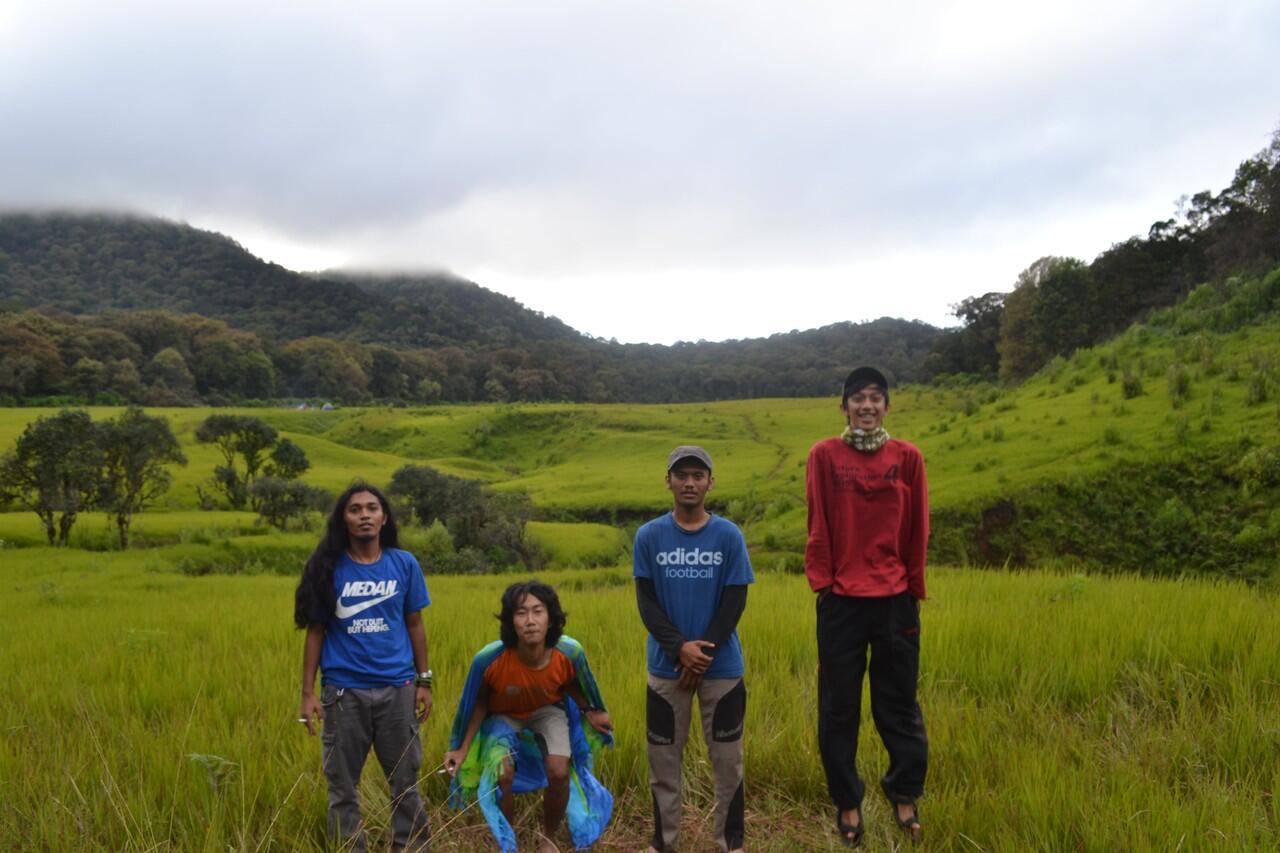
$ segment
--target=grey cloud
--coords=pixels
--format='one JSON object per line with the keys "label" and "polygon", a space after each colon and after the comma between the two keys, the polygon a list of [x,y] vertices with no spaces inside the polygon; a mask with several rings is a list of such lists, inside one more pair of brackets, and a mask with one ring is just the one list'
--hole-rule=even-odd
{"label": "grey cloud", "polygon": [[366,264],[393,255],[397,264],[518,266],[621,271],[672,266],[845,263],[861,254],[963,244],[973,233],[1164,190],[1167,204],[1261,147],[1277,118],[1267,79],[1280,79],[1280,11],[1271,3],[1234,4],[1227,11],[1192,2],[1062,7],[986,4],[821,5],[528,3],[484,4],[40,4],[24,2],[0,38],[0,181],[3,203],[143,208],[257,223],[296,242],[348,242]]}

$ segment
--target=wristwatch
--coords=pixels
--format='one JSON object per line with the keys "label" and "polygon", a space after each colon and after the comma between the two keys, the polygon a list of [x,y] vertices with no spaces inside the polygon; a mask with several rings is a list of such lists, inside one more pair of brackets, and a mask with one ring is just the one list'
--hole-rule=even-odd
{"label": "wristwatch", "polygon": [[433,671],[429,669],[425,671],[417,673],[415,680],[415,686],[424,686],[431,690],[433,683]]}

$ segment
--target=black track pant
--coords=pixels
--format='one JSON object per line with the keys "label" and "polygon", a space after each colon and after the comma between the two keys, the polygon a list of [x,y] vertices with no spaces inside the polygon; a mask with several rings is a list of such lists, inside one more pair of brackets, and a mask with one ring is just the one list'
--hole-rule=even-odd
{"label": "black track pant", "polygon": [[831,799],[842,811],[861,807],[865,788],[855,766],[860,717],[862,684],[870,648],[871,705],[875,726],[890,756],[889,770],[880,782],[887,797],[895,803],[914,802],[924,791],[928,747],[923,718],[916,697],[920,626],[917,602],[908,592],[885,598],[857,598],[825,594],[817,602],[817,638],[819,657],[818,741]]}

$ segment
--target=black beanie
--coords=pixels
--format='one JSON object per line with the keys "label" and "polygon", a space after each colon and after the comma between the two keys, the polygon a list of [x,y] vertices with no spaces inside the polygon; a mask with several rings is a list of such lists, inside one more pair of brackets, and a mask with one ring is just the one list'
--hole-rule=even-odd
{"label": "black beanie", "polygon": [[842,395],[842,407],[846,404],[849,396],[870,385],[878,385],[884,393],[886,405],[889,401],[889,382],[881,372],[874,367],[862,366],[854,369],[844,381]]}

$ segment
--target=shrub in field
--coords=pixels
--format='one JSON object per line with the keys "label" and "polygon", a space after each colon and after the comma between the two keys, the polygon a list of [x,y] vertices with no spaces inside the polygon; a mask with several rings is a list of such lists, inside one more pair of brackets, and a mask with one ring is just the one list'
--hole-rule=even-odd
{"label": "shrub in field", "polygon": [[402,526],[400,531],[402,547],[413,552],[427,571],[437,571],[452,564],[456,551],[452,537],[442,521],[438,517],[426,528],[406,525]]}
{"label": "shrub in field", "polygon": [[544,562],[544,557],[534,543],[525,536],[525,528],[532,514],[532,504],[526,494],[496,494],[482,489],[478,483],[447,475],[426,466],[406,465],[394,471],[388,493],[407,505],[411,515],[422,525],[429,526],[438,520],[445,525],[457,550],[454,560],[465,559],[468,572],[474,558],[469,552],[464,559],[463,551],[472,551],[491,567],[504,567],[518,563],[533,569]]}
{"label": "shrub in field", "polygon": [[1185,445],[1189,443],[1190,435],[1190,427],[1188,419],[1184,416],[1180,416],[1174,419],[1174,431],[1175,441],[1180,445]]}
{"label": "shrub in field", "polygon": [[1220,388],[1215,384],[1210,390],[1204,411],[1206,415],[1219,416],[1223,414],[1223,396]]}
{"label": "shrub in field", "polygon": [[1140,372],[1130,372],[1127,368],[1122,378],[1122,392],[1125,399],[1133,399],[1140,396],[1144,393]]}
{"label": "shrub in field", "polygon": [[1240,482],[1242,492],[1247,498],[1260,491],[1280,486],[1280,452],[1271,446],[1253,448],[1244,452],[1230,469],[1231,474]]}
{"label": "shrub in field", "polygon": [[271,526],[283,531],[287,529],[290,522],[296,520],[303,528],[307,528],[310,513],[324,510],[333,498],[327,491],[314,487],[295,479],[286,479],[274,476],[264,476],[256,479],[250,488],[250,498],[261,519]]}
{"label": "shrub in field", "polygon": [[1267,374],[1260,372],[1254,372],[1250,377],[1246,387],[1244,401],[1247,406],[1257,406],[1267,401],[1269,384]]}
{"label": "shrub in field", "polygon": [[1242,556],[1247,558],[1263,556],[1269,552],[1274,553],[1274,541],[1267,531],[1260,525],[1253,523],[1248,523],[1236,535],[1232,542],[1241,552]]}
{"label": "shrub in field", "polygon": [[1041,370],[1045,373],[1050,384],[1056,383],[1061,377],[1067,366],[1067,361],[1061,355],[1057,355]]}
{"label": "shrub in field", "polygon": [[299,542],[292,535],[285,540],[271,539],[259,542],[225,541],[209,545],[190,545],[174,546],[148,559],[148,567],[156,571],[172,571],[191,576],[236,574],[297,576],[315,543]]}
{"label": "shrub in field", "polygon": [[1181,408],[1189,397],[1191,382],[1190,372],[1180,363],[1175,362],[1168,370],[1167,379],[1169,396],[1174,409]]}

